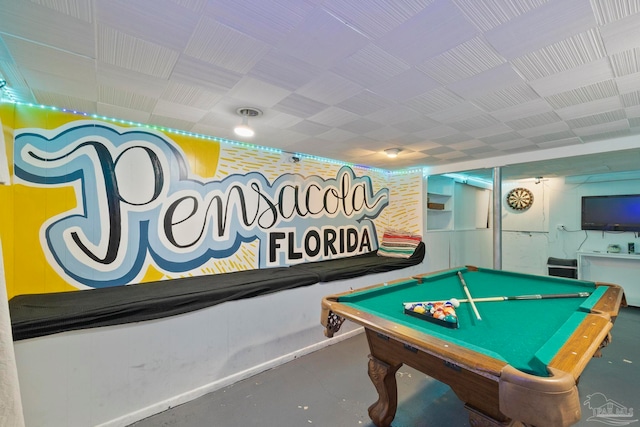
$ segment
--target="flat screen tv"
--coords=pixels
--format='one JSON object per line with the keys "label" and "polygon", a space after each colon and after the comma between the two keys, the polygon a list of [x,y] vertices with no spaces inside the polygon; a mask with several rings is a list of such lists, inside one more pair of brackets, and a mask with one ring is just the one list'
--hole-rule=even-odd
{"label": "flat screen tv", "polygon": [[581,221],[581,230],[628,231],[636,232],[640,231],[640,194],[633,195],[584,196],[582,196]]}

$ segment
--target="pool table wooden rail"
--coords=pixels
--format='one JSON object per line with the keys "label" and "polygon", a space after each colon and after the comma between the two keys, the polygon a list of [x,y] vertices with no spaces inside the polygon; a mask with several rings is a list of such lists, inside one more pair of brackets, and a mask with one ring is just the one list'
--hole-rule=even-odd
{"label": "pool table wooden rail", "polygon": [[[341,307],[340,315],[364,326],[371,353],[368,368],[369,375],[380,397],[369,409],[369,414],[376,427],[389,427],[397,409],[397,390],[395,373],[404,363],[449,386],[466,406],[473,426],[518,426],[523,425],[509,419],[511,414],[521,419],[521,406],[532,398],[530,387],[521,387],[522,382],[529,382],[529,377],[511,367],[505,362],[417,331],[374,316],[349,307]],[[575,380],[572,374],[553,370],[554,377],[542,380],[538,377],[529,376],[537,382],[546,384],[540,394],[545,395],[554,394],[545,411],[539,411],[540,405],[536,405],[536,411],[530,414],[538,426],[569,425],[580,419],[579,400]],[[547,422],[548,418],[567,418],[565,414],[567,407],[571,408],[573,422],[566,424]],[[327,310],[331,310],[332,300],[323,300]],[[500,396],[507,392],[510,398],[500,402]],[[566,402],[559,403],[560,394]],[[505,371],[511,373],[510,377],[504,375]],[[563,408],[558,415],[558,408]],[[507,382],[508,377],[513,383]]]}
{"label": "pool table wooden rail", "polygon": [[[566,341],[548,365],[549,377],[540,377],[521,372],[503,361],[338,302],[340,297],[369,289],[404,282],[410,279],[402,279],[384,284],[380,284],[325,297],[322,301],[321,323],[325,328],[325,336],[332,337],[346,318],[364,327],[371,352],[368,368],[369,375],[380,397],[369,409],[369,414],[376,427],[389,427],[397,409],[397,394],[395,374],[402,364],[406,364],[448,385],[466,405],[472,426],[518,426],[527,425],[543,427],[569,426],[580,420],[581,411],[577,385],[579,377],[593,356],[599,356],[601,348],[607,345],[611,338],[610,332],[624,298],[623,290],[618,285],[597,283],[597,286],[609,286],[608,290],[594,306],[591,312]],[[419,281],[430,273],[413,277]]]}

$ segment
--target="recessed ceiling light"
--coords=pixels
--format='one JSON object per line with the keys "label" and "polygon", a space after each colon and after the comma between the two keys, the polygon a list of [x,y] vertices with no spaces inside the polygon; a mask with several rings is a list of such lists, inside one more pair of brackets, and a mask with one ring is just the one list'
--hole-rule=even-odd
{"label": "recessed ceiling light", "polygon": [[401,151],[401,149],[397,148],[391,148],[384,150],[384,151],[389,158],[394,158],[398,156],[398,155]]}

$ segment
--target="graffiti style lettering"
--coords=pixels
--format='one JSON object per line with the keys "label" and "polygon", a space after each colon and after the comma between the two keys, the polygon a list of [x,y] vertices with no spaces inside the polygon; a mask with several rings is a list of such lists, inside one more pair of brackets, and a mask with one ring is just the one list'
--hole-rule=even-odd
{"label": "graffiti style lettering", "polygon": [[189,272],[211,259],[222,259],[233,255],[243,242],[259,241],[259,268],[354,254],[375,249],[377,244],[373,221],[388,204],[388,189],[383,189],[374,194],[369,177],[357,177],[349,167],[342,167],[334,178],[327,179],[317,176],[305,177],[295,174],[283,174],[271,183],[259,172],[229,175],[219,180],[204,181],[190,174],[185,155],[180,148],[163,134],[139,129],[122,129],[99,122],[72,122],[54,131],[39,129],[24,129],[15,135],[15,176],[27,185],[48,186],[74,186],[78,207],[47,220],[42,228],[42,241],[49,260],[57,271],[72,282],[89,287],[105,287],[126,284],[140,278],[148,265],[170,272]]}
{"label": "graffiti style lettering", "polygon": [[345,227],[338,227],[338,230],[327,228],[319,231],[315,229],[309,229],[304,232],[303,243],[300,247],[296,245],[295,232],[277,232],[269,233],[270,250],[269,255],[269,263],[278,264],[278,256],[284,253],[289,261],[296,260],[308,260],[315,259],[322,250],[325,256],[332,255],[350,255],[372,251],[371,239],[369,235],[369,231],[365,229],[361,231],[354,227],[347,226]]}

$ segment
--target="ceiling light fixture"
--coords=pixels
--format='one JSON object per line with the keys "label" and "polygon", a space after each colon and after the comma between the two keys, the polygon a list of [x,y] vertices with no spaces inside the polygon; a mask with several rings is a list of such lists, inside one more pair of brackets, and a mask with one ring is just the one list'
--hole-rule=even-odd
{"label": "ceiling light fixture", "polygon": [[234,128],[235,134],[240,136],[247,137],[252,137],[255,133],[253,129],[248,125],[248,121],[249,117],[257,117],[262,115],[262,111],[255,108],[249,107],[242,107],[238,109],[237,108],[236,113],[242,117],[242,123]]}
{"label": "ceiling light fixture", "polygon": [[396,158],[401,151],[401,149],[397,148],[391,148],[384,150],[385,154],[390,158]]}

